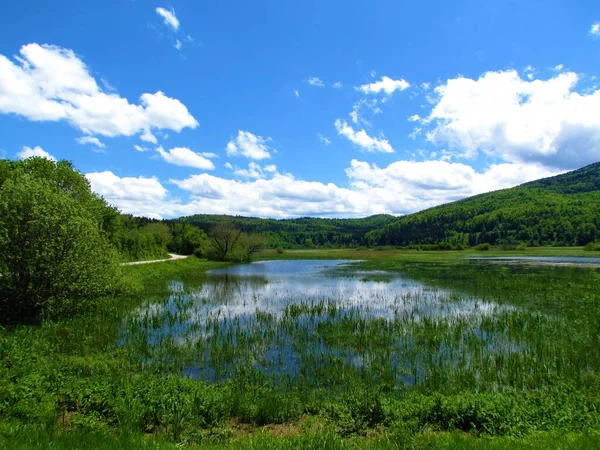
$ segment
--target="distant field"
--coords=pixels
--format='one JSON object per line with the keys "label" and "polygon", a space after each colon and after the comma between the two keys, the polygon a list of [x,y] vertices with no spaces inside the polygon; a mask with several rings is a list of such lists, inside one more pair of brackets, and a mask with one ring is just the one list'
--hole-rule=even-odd
{"label": "distant field", "polygon": [[255,259],[336,259],[368,259],[391,258],[410,261],[455,262],[474,256],[482,257],[489,256],[566,256],[589,257],[600,257],[600,252],[584,250],[584,247],[576,247],[528,247],[518,250],[503,250],[498,247],[492,247],[487,251],[482,251],[471,249],[456,251],[438,251],[400,250],[383,247],[379,249],[331,249],[297,250],[286,250],[282,253],[272,250],[266,250],[256,255]]}

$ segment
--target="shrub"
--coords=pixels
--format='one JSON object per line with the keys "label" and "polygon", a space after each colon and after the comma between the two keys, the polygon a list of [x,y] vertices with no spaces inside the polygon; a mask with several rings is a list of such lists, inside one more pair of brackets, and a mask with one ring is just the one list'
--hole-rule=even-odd
{"label": "shrub", "polygon": [[[30,168],[27,161],[16,164],[12,174],[0,183],[0,319],[5,322],[28,320],[38,320],[43,316],[69,316],[88,308],[101,296],[115,293],[120,287],[120,269],[117,252],[111,247],[106,234],[99,226],[100,206],[84,180],[87,191],[78,192],[70,181],[59,184],[48,175],[43,178],[33,171],[22,170]],[[59,164],[48,161],[41,166],[50,171],[65,170]],[[70,168],[69,177],[84,177]]]}

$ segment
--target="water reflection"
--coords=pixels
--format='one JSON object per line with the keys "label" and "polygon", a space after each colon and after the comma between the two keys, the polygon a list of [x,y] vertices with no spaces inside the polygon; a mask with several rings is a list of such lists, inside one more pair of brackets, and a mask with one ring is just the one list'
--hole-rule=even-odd
{"label": "water reflection", "polygon": [[426,377],[426,365],[442,366],[478,357],[475,353],[515,352],[519,347],[495,331],[481,329],[482,321],[491,316],[509,312],[514,309],[445,289],[432,288],[423,283],[390,274],[357,272],[348,269],[348,261],[318,261],[296,260],[253,263],[210,272],[207,280],[199,287],[188,290],[182,282],[172,281],[169,286],[171,294],[165,301],[145,304],[132,315],[124,329],[123,342],[134,341],[146,343],[145,357],[173,361],[181,351],[182,369],[187,375],[211,381],[227,378],[240,366],[252,366],[274,376],[319,378],[332,375],[327,371],[352,369],[362,373],[388,373],[396,381],[413,384]]}

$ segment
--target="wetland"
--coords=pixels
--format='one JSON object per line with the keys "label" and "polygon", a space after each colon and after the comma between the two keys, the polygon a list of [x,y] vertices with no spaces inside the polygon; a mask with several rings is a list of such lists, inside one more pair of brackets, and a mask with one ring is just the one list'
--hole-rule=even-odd
{"label": "wetland", "polygon": [[23,448],[51,443],[56,448],[72,448],[74,437],[97,448],[145,447],[170,449],[173,442],[192,448],[474,448],[535,446],[589,448],[598,444],[600,384],[600,273],[597,267],[504,264],[464,258],[464,252],[367,252],[345,251],[264,254],[261,261],[237,265],[210,262],[196,258],[125,268],[132,291],[115,302],[111,298],[96,312],[66,320],[47,321],[38,327],[18,327],[0,332],[0,352],[3,359],[0,414],[8,418],[0,430],[0,442]]}

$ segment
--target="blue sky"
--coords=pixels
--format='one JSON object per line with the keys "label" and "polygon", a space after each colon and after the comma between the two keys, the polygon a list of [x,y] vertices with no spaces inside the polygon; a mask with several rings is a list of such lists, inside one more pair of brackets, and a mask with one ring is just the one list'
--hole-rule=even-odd
{"label": "blue sky", "polygon": [[36,155],[69,160],[89,178],[92,188],[126,213],[166,218],[199,213],[224,213],[266,217],[359,217],[378,213],[405,214],[470,195],[507,187],[600,161],[600,4],[595,1],[371,1],[167,1],[49,2],[26,0],[5,5],[0,28],[0,157],[19,158]]}

